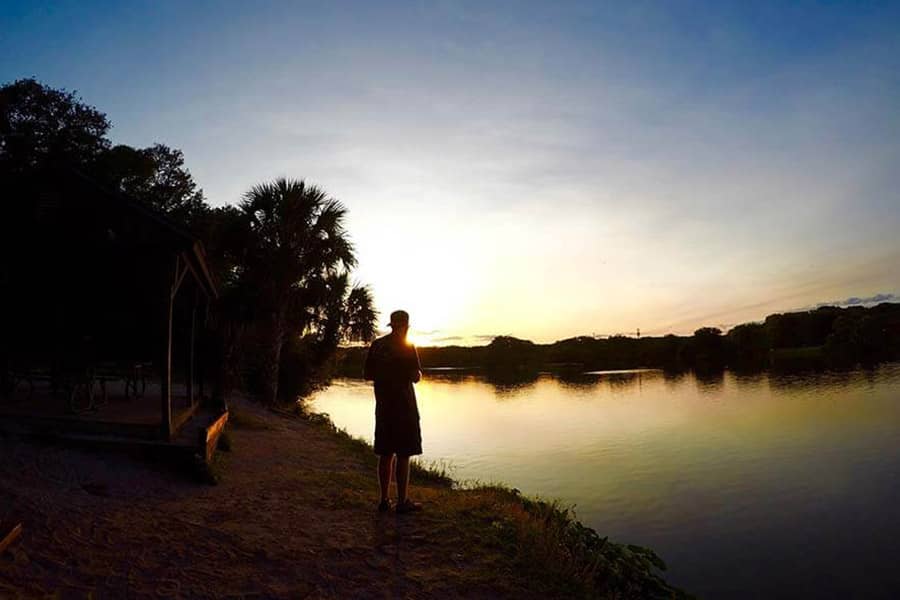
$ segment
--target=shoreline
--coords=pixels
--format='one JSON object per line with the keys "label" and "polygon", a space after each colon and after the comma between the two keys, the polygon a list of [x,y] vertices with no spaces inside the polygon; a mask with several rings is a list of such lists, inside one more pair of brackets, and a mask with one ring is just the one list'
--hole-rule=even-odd
{"label": "shoreline", "polygon": [[649,550],[608,541],[580,524],[556,505],[525,498],[514,490],[495,486],[470,489],[455,488],[446,474],[416,467],[410,489],[427,510],[417,515],[379,515],[375,510],[377,495],[372,448],[335,427],[327,418],[296,409],[269,410],[239,395],[231,398],[232,419],[211,467],[218,485],[199,484],[195,477],[147,457],[117,454],[9,436],[0,437],[0,449],[8,458],[0,467],[0,519],[22,521],[23,535],[0,556],[0,597],[60,595],[149,598],[206,598],[250,596],[271,598],[430,597],[542,598],[547,597],[680,597],[684,594],[665,584],[657,569],[661,562]]}
{"label": "shoreline", "polygon": [[[523,494],[517,489],[502,483],[463,485],[449,475],[447,469],[439,465],[426,465],[414,458],[411,462],[410,488],[412,492],[430,487],[445,488],[448,493],[488,495],[496,512],[491,522],[491,529],[502,531],[510,544],[521,551],[523,546],[540,547],[541,554],[522,553],[523,561],[518,565],[519,575],[540,586],[543,594],[562,594],[567,596],[595,598],[619,597],[654,598],[692,598],[689,594],[665,582],[663,575],[666,568],[664,561],[649,548],[625,543],[612,542],[578,520],[570,509],[564,507],[556,500],[548,500]],[[373,470],[376,462],[372,444],[335,425],[327,414],[308,411],[309,395],[295,402],[294,413],[297,417],[311,421],[338,437],[353,452],[370,461]],[[549,570],[549,578],[534,578],[534,573],[543,569]],[[373,474],[372,487],[376,485]]]}

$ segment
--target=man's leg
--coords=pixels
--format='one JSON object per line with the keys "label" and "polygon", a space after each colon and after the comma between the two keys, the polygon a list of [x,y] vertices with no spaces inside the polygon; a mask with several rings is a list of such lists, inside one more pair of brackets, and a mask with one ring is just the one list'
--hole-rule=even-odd
{"label": "man's leg", "polygon": [[396,477],[398,493],[398,502],[402,504],[407,500],[408,494],[408,489],[410,462],[410,456],[396,456]]}
{"label": "man's leg", "polygon": [[395,455],[390,455],[379,455],[378,460],[378,474],[381,497],[382,502],[389,500],[390,487],[395,460]]}

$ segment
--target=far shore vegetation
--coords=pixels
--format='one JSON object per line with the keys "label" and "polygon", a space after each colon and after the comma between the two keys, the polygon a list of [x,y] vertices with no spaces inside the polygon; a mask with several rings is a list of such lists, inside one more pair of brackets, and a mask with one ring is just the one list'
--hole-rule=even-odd
{"label": "far shore vegetation", "polygon": [[[451,367],[461,369],[479,369],[495,377],[534,375],[540,370],[550,370],[558,372],[650,368],[678,371],[691,369],[702,373],[728,368],[740,371],[757,371],[769,369],[824,368],[842,369],[900,359],[900,304],[885,302],[872,307],[854,306],[845,308],[826,306],[812,310],[768,315],[763,321],[737,325],[725,333],[714,327],[701,327],[691,336],[632,337],[620,335],[602,338],[583,336],[542,344],[507,336],[499,336],[486,345],[473,347],[451,346],[417,348],[424,368]],[[346,347],[339,350],[338,371],[341,375],[358,377],[361,372],[365,349],[360,347]]]}

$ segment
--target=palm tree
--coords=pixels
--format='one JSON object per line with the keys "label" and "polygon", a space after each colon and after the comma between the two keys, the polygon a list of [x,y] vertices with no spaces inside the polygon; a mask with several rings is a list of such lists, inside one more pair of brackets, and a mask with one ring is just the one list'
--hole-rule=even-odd
{"label": "palm tree", "polygon": [[358,284],[353,287],[348,296],[345,305],[343,329],[344,339],[355,342],[367,342],[374,338],[377,314],[374,309],[374,300],[370,289],[366,286]]}
{"label": "palm tree", "polygon": [[282,349],[289,333],[302,333],[310,327],[320,325],[322,315],[333,312],[327,309],[338,295],[342,303],[346,292],[346,273],[356,265],[354,250],[344,226],[346,207],[316,186],[307,185],[304,181],[281,178],[273,182],[257,185],[246,193],[240,205],[247,222],[247,245],[245,258],[238,267],[238,277],[255,288],[257,320],[261,326],[263,345],[262,368],[262,393],[264,401],[274,403],[278,398],[278,380]]}

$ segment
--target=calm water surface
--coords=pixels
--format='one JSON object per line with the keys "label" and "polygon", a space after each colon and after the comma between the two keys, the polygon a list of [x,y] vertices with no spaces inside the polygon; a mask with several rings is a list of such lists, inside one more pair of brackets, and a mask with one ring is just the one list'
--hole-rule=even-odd
{"label": "calm water surface", "polygon": [[[655,371],[598,373],[563,379],[548,374],[524,383],[496,383],[477,375],[430,373],[417,385],[426,461],[448,461],[460,481],[503,482],[530,494],[559,499],[575,508],[580,519],[611,539],[650,546],[669,563],[668,579],[703,597],[841,597],[900,598],[900,367],[897,363],[872,370],[840,373],[743,376],[731,373],[707,379],[689,375],[671,376]],[[330,414],[337,425],[371,441],[374,427],[374,402],[370,385],[358,380],[340,380],[313,398],[313,409]]]}

